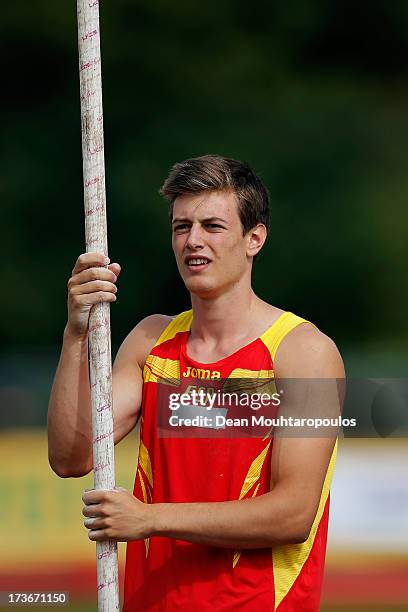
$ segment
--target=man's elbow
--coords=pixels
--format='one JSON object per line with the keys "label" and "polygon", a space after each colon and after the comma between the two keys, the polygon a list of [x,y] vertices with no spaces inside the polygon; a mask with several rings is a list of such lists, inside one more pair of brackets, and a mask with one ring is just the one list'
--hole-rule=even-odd
{"label": "man's elbow", "polygon": [[77,478],[82,477],[88,474],[91,470],[93,466],[82,466],[76,465],[74,466],[64,462],[59,461],[50,455],[48,456],[50,466],[54,473],[61,478]]}
{"label": "man's elbow", "polygon": [[292,535],[291,534],[294,544],[300,544],[305,543],[309,539],[313,524],[313,519],[310,518],[310,516],[306,516],[302,514],[295,523]]}
{"label": "man's elbow", "polygon": [[313,525],[313,521],[301,515],[297,517],[293,517],[285,526],[281,526],[279,535],[275,533],[271,534],[271,545],[304,544],[310,536],[311,530]]}
{"label": "man's elbow", "polygon": [[309,538],[311,530],[311,528],[307,529],[305,529],[296,533],[294,537],[294,542],[292,543],[298,544],[302,544],[306,542]]}

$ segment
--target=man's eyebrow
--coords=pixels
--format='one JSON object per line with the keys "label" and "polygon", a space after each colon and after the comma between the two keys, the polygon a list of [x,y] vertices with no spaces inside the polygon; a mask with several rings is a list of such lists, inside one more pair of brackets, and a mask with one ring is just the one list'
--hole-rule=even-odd
{"label": "man's eyebrow", "polygon": [[172,220],[172,224],[180,222],[186,222],[190,223],[191,221],[187,218],[176,218]]}
{"label": "man's eyebrow", "polygon": [[[215,216],[206,218],[200,220],[201,223],[207,223],[217,221],[227,224],[227,222],[225,219],[218,217]],[[181,222],[187,223],[191,223],[191,220],[187,218],[176,218],[172,220],[172,224],[178,223]]]}
{"label": "man's eyebrow", "polygon": [[204,222],[209,222],[218,221],[227,224],[227,222],[225,219],[218,217],[214,216],[212,217],[206,218],[201,221]]}

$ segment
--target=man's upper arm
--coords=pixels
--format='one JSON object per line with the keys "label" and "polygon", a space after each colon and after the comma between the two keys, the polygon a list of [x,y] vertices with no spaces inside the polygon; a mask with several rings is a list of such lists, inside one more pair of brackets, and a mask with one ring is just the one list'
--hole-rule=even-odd
{"label": "man's upper arm", "polygon": [[[280,415],[287,416],[313,418],[338,416],[341,412],[342,393],[341,382],[344,378],[344,370],[342,360],[334,343],[322,333],[308,325],[304,324],[294,329],[282,342],[275,357],[275,375],[278,389],[283,391]],[[337,428],[322,434],[312,427],[297,429],[295,434],[293,428],[287,427],[274,432],[271,472],[271,490],[279,488],[284,491],[299,522],[299,531],[307,537],[317,512],[325,478],[336,440]]]}
{"label": "man's upper arm", "polygon": [[151,315],[140,322],[129,334],[123,342],[117,354],[113,367],[112,377],[113,395],[114,430],[115,443],[117,443],[131,431],[137,422],[141,406],[143,382],[143,367],[148,354],[165,328],[173,318],[165,315]]}

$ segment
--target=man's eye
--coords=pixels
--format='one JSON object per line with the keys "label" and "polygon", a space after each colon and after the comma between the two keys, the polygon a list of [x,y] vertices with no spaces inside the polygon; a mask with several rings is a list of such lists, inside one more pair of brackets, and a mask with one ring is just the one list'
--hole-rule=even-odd
{"label": "man's eye", "polygon": [[225,229],[220,225],[211,223],[207,223],[209,224],[206,224],[206,227],[210,229]]}
{"label": "man's eye", "polygon": [[188,229],[190,227],[186,224],[182,224],[174,226],[174,231],[183,231]]}

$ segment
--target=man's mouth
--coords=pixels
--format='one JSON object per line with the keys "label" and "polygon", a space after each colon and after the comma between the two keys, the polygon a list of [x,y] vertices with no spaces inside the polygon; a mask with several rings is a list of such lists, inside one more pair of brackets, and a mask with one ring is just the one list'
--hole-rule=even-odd
{"label": "man's mouth", "polygon": [[195,257],[189,256],[185,258],[185,262],[191,271],[192,270],[198,271],[205,268],[210,262],[209,258],[203,257]]}

